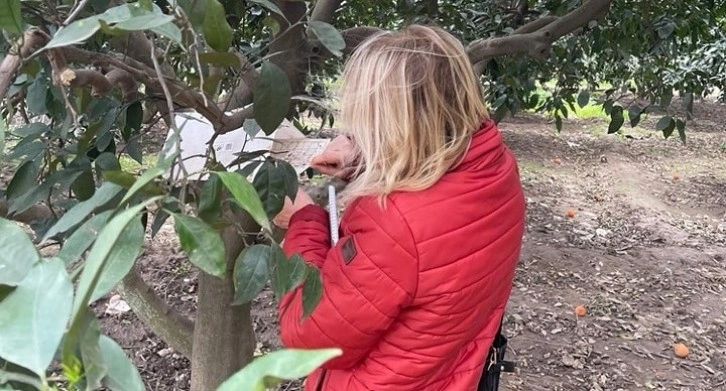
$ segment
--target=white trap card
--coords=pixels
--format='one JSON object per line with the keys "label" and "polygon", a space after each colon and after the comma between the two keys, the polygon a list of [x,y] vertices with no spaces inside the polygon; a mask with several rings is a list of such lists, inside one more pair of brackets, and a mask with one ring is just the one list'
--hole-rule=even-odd
{"label": "white trap card", "polygon": [[[263,155],[252,160],[259,160],[269,156],[289,162],[299,175],[309,167],[310,160],[316,155],[322,152],[330,141],[329,139],[318,139],[306,138],[290,121],[284,120],[280,126],[270,135],[266,135],[261,130],[252,137],[242,127],[218,136],[213,145],[217,161],[232,170],[239,170],[250,162],[245,162],[229,167],[241,154],[263,151],[268,151]],[[209,121],[201,115],[195,112],[177,112],[174,119],[181,137],[179,144],[180,154],[186,171],[192,179],[201,179],[207,176],[198,177],[204,170],[208,145],[215,133],[213,127]],[[177,152],[177,146],[174,140],[174,130],[169,130],[164,150],[166,154]],[[178,161],[176,158],[174,164],[174,172],[179,172]]]}

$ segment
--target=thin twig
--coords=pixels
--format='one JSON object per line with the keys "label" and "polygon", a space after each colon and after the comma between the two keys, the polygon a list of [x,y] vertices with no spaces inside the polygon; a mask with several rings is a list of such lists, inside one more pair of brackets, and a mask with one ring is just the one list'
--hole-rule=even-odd
{"label": "thin twig", "polygon": [[61,25],[66,26],[72,22],[85,7],[89,1],[90,0],[81,0],[74,8],[63,23],[64,24]]}
{"label": "thin twig", "polygon": [[165,79],[164,79],[161,67],[156,57],[155,44],[151,41],[151,58],[156,72],[159,78],[159,83],[161,86],[164,93],[169,112],[168,114],[171,119],[170,124],[172,130],[175,134],[176,138],[175,137],[176,150],[178,154],[176,158],[178,162],[179,168],[182,174],[182,181],[180,197],[181,201],[185,199],[186,185],[188,174],[181,156],[181,134],[174,118],[174,108],[173,99]]}

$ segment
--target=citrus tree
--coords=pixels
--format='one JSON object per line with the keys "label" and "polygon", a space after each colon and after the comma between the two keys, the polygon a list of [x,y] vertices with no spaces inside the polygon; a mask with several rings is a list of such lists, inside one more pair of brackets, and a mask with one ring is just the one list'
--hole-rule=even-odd
{"label": "citrus tree", "polygon": [[[668,137],[677,128],[683,139],[694,99],[723,86],[722,38],[723,6],[670,1],[657,3],[624,0],[468,1],[404,1],[136,0],[4,0],[0,6],[0,26],[6,39],[1,47],[0,82],[4,121],[0,121],[0,149],[4,168],[11,176],[0,189],[0,382],[20,388],[144,389],[137,372],[116,342],[103,334],[89,305],[113,290],[120,292],[140,319],[170,346],[192,361],[192,390],[231,389],[263,389],[277,380],[302,376],[340,351],[284,351],[267,356],[238,371],[252,360],[255,343],[249,302],[269,283],[277,297],[302,284],[305,310],[311,312],[321,294],[320,276],[298,256],[285,257],[270,219],[281,209],[285,196],[295,197],[299,174],[287,162],[253,153],[240,153],[236,163],[246,163],[241,170],[219,163],[213,147],[215,139],[240,127],[252,136],[260,131],[270,135],[286,117],[304,129],[298,118],[312,114],[332,126],[335,117],[324,104],[330,79],[338,73],[341,59],[372,33],[414,22],[436,22],[461,38],[485,86],[496,119],[524,109],[551,113],[558,129],[570,111],[597,98],[611,117],[610,132],[619,132],[627,116],[634,127],[642,115],[666,110],[657,126]],[[171,218],[182,249],[199,270],[198,299],[194,322],[170,306],[141,277],[136,262],[145,240],[150,241],[166,220]],[[207,139],[204,168],[188,172],[179,150],[182,129],[174,114],[189,109],[201,115],[214,133]],[[147,137],[164,131],[165,149],[151,153],[143,146]],[[686,115],[668,112],[674,92],[683,95]],[[59,251],[37,250],[47,246],[59,247]],[[15,222],[27,223],[31,233]]]}

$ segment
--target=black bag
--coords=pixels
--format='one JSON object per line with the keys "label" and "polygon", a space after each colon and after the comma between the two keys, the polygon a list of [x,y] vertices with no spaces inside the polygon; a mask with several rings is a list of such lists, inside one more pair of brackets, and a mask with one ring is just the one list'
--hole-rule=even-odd
{"label": "black bag", "polygon": [[507,345],[507,339],[502,333],[502,328],[503,318],[498,331],[498,332],[493,342],[484,365],[483,373],[478,386],[477,391],[498,391],[501,372],[514,372],[516,366],[514,362],[504,361]]}

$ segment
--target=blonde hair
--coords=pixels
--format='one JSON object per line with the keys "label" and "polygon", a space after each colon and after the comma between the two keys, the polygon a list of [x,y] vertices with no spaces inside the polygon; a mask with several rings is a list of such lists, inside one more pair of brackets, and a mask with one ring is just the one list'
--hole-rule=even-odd
{"label": "blonde hair", "polygon": [[423,190],[434,184],[462,158],[469,146],[473,134],[488,117],[482,94],[482,89],[463,46],[457,39],[440,28],[412,25],[400,31],[379,33],[369,38],[358,47],[345,66],[340,94],[340,119],[357,148],[360,161],[356,174],[346,193],[348,199],[365,195],[379,195],[381,203],[391,192]]}

